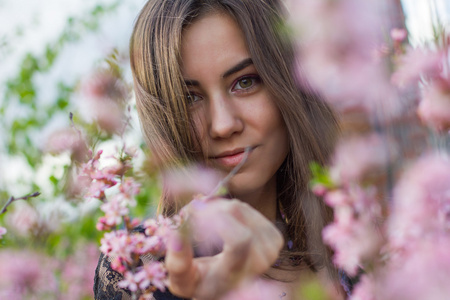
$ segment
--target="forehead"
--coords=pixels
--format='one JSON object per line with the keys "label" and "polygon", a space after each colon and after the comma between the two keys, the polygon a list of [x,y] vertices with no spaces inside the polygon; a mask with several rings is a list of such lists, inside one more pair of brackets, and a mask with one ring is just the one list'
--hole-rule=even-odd
{"label": "forehead", "polygon": [[218,68],[225,67],[229,64],[250,57],[246,41],[243,33],[233,18],[226,14],[222,13],[210,13],[196,20],[191,24],[187,26],[183,32],[181,48],[182,67],[184,75],[205,66],[209,66]]}

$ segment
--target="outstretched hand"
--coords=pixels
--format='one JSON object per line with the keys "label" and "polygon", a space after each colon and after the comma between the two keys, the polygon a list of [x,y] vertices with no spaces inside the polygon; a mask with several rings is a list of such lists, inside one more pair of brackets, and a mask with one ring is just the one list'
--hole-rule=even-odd
{"label": "outstretched hand", "polygon": [[217,235],[223,242],[223,251],[213,256],[194,258],[192,246],[189,240],[179,232],[173,232],[168,245],[165,261],[169,276],[169,288],[173,294],[187,298],[193,298],[201,300],[217,299],[238,285],[244,279],[253,278],[262,274],[270,268],[276,260],[283,245],[283,237],[275,226],[259,212],[247,204],[238,200],[216,199],[212,201],[204,202],[195,201],[187,206],[190,222],[198,222],[211,225],[204,230],[210,230]]}

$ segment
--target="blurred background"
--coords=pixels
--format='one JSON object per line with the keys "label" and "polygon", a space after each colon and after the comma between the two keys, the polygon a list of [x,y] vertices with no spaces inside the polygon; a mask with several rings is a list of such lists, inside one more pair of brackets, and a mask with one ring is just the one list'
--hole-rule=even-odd
{"label": "blurred background", "polygon": [[[101,235],[95,228],[99,213],[99,201],[85,201],[70,188],[73,159],[76,153],[63,133],[74,126],[86,135],[90,144],[104,151],[104,155],[114,155],[123,144],[136,150],[137,155],[133,162],[133,175],[141,180],[143,186],[132,215],[143,218],[148,217],[154,213],[159,191],[158,178],[152,171],[140,130],[133,102],[131,73],[128,63],[128,43],[135,17],[145,2],[141,0],[115,1],[111,0],[0,0],[0,209],[11,196],[19,197],[39,190],[41,196],[25,201],[17,201],[8,208],[8,213],[0,216],[0,224],[9,230],[0,242],[0,298],[18,296],[4,287],[24,288],[26,277],[34,283],[26,287],[23,295],[33,294],[42,299],[92,299],[93,272],[99,255],[98,246]],[[392,17],[398,27],[407,29],[409,42],[413,46],[426,43],[434,39],[433,25],[441,24],[448,27],[450,20],[450,0],[404,0],[390,2]],[[103,97],[112,91],[103,89],[108,85],[125,100],[120,107],[129,107],[128,118],[130,126],[120,134],[108,122],[108,115],[102,124],[94,114],[88,100]],[[46,281],[48,288],[36,292]],[[68,116],[73,113],[73,123]],[[52,272],[57,275],[46,278]]]}

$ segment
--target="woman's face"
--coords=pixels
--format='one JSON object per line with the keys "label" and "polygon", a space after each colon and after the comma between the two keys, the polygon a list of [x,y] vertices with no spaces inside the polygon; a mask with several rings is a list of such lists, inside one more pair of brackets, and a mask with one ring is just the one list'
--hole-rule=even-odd
{"label": "woman's face", "polygon": [[195,127],[200,139],[200,146],[208,165],[228,173],[243,159],[245,147],[251,147],[248,159],[240,170],[230,181],[229,188],[232,195],[242,199],[256,193],[268,193],[276,190],[276,173],[286,157],[289,147],[286,127],[279,110],[270,96],[253,63],[242,32],[232,18],[225,14],[213,13],[201,18],[186,28],[182,40],[182,72],[189,91],[190,112],[193,118]]}

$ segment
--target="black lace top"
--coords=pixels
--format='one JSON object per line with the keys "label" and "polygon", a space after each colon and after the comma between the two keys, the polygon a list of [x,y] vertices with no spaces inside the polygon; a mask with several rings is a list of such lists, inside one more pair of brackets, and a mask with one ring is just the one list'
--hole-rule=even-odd
{"label": "black lace top", "polygon": [[[95,273],[94,284],[94,294],[96,300],[130,300],[132,299],[130,291],[119,287],[118,284],[123,278],[122,274],[116,271],[111,268],[111,258],[101,254]],[[153,295],[154,300],[181,300],[183,299],[172,295],[169,291],[163,292],[158,290]],[[150,255],[141,257],[142,264],[147,263],[153,259]]]}

